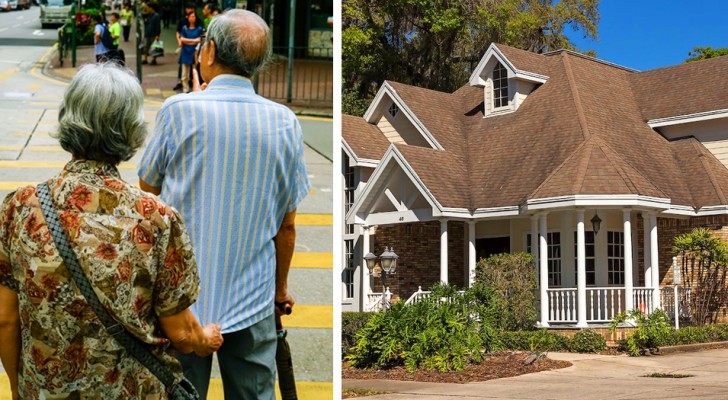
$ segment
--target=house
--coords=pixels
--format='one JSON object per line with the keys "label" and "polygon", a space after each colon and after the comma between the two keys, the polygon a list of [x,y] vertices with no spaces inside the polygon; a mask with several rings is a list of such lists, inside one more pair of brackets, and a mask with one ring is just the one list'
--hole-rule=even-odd
{"label": "house", "polygon": [[385,81],[363,117],[342,116],[343,175],[345,192],[344,263],[342,270],[343,310],[372,310],[380,303],[384,290],[378,277],[370,277],[362,256],[391,248],[400,256],[395,275],[387,276],[387,287],[394,297],[407,300],[439,280],[463,287],[472,283],[476,259],[503,252],[532,252],[536,258],[539,278],[540,326],[567,325],[581,327],[610,320],[617,312],[638,308],[650,311],[668,303],[667,293],[672,293],[672,245],[674,237],[698,227],[708,227],[728,239],[728,56],[642,72],[566,50],[538,54],[492,43],[467,82],[451,94]]}

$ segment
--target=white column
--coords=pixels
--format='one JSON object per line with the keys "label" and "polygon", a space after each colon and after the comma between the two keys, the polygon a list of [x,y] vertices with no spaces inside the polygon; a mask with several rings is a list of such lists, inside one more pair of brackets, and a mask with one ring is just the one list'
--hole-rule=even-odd
{"label": "white column", "polygon": [[658,246],[657,217],[656,213],[650,213],[650,251],[651,255],[652,275],[653,299],[653,305],[654,309],[661,308],[660,293],[659,265]]}
{"label": "white column", "polygon": [[469,287],[473,286],[475,282],[476,256],[475,235],[476,221],[468,221],[468,272],[469,270],[468,281]]}
{"label": "white column", "polygon": [[531,238],[530,243],[531,249],[531,253],[533,256],[535,261],[535,265],[538,265],[539,254],[538,251],[538,219],[539,218],[537,215],[533,215],[530,217],[531,221]]}
{"label": "white column", "polygon": [[448,243],[447,224],[447,220],[441,220],[441,230],[440,267],[440,281],[444,283],[448,283]]}
{"label": "white column", "polygon": [[[371,291],[369,275],[369,270],[367,266],[366,260],[362,258],[362,280],[361,278],[362,286],[362,296],[365,307],[367,306],[368,299],[368,295]],[[371,252],[370,251],[370,226],[363,226],[363,238],[362,253],[362,257]]]}
{"label": "white column", "polygon": [[586,291],[585,248],[584,210],[577,210],[577,295],[577,327],[587,327],[587,310]]}
{"label": "white column", "polygon": [[648,288],[652,286],[651,281],[652,281],[651,268],[651,246],[650,234],[651,230],[650,225],[650,213],[644,212],[642,213],[643,221],[643,254],[644,276],[644,287]]}
{"label": "white column", "polygon": [[549,317],[548,286],[548,265],[547,242],[547,214],[542,214],[540,217],[539,252],[540,253],[539,264],[540,297],[540,327],[549,327],[548,321]]}
{"label": "white column", "polygon": [[633,292],[633,269],[631,223],[631,210],[625,209],[623,210],[624,226],[624,276],[625,298],[625,310],[628,311],[634,309]]}

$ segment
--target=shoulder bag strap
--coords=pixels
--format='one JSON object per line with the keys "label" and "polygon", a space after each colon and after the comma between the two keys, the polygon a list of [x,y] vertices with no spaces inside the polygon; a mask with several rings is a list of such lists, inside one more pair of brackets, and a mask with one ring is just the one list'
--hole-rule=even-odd
{"label": "shoulder bag strap", "polygon": [[180,385],[176,385],[177,379],[161,361],[137,338],[132,335],[110,315],[97,296],[85,274],[82,270],[68,240],[57,214],[47,181],[37,185],[37,192],[43,214],[57,249],[77,286],[96,315],[105,327],[107,332],[121,344],[131,356],[135,358],[159,379],[168,389],[170,393],[176,392],[182,385],[186,386],[188,382],[183,379]]}

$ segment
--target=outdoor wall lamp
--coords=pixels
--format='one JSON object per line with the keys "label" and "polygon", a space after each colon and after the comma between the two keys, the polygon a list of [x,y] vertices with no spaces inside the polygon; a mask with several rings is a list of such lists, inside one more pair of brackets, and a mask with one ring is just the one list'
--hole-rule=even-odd
{"label": "outdoor wall lamp", "polygon": [[395,273],[398,256],[391,248],[385,247],[385,250],[379,257],[371,253],[366,254],[364,257],[371,275],[373,275],[373,271],[376,264],[377,259],[379,259],[381,264],[382,270],[385,274],[393,275]]}
{"label": "outdoor wall lamp", "polygon": [[595,209],[595,214],[591,220],[593,231],[596,236],[600,230],[600,226],[602,221],[599,217],[596,210]]}

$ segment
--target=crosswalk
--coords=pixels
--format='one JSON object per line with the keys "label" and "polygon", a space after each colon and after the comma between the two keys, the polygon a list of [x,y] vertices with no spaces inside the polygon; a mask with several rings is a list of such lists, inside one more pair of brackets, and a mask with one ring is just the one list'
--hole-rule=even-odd
{"label": "crosswalk", "polygon": [[[333,241],[332,195],[330,189],[333,177],[331,163],[307,147],[305,155],[313,189],[298,209],[296,250],[289,275],[290,291],[296,302],[293,314],[282,319],[289,332],[288,339],[291,348],[300,399],[333,400],[333,356],[332,329],[333,323],[332,290],[333,256],[331,252]],[[58,110],[63,89],[48,90],[49,83],[41,81],[24,82],[23,86],[10,88],[2,79],[12,76],[14,80],[24,74],[23,69],[0,73],[0,200],[18,187],[35,184],[57,174],[71,157],[59,145],[53,134],[57,128]],[[135,157],[118,167],[124,181],[138,183],[136,173],[138,160],[143,149]],[[218,371],[214,367],[208,399],[222,399],[222,385]],[[146,101],[145,106],[145,118],[152,133],[156,113],[161,105],[159,101]],[[9,399],[9,387],[6,374],[0,369],[0,400]],[[29,99],[22,93],[32,93]]]}

